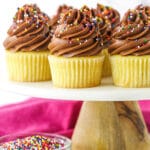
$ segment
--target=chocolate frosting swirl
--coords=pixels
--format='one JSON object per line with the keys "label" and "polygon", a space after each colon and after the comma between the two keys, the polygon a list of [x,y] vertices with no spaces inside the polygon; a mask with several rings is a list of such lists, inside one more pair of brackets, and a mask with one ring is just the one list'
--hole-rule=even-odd
{"label": "chocolate frosting swirl", "polygon": [[148,25],[149,23],[150,25],[150,6],[138,5],[136,8],[137,12],[138,10],[139,12],[140,13],[147,17],[147,21],[146,19]]}
{"label": "chocolate frosting swirl", "polygon": [[109,29],[112,30],[117,26],[119,25],[120,21],[120,16],[119,12],[115,9],[108,6],[105,6],[101,4],[97,4],[97,15],[102,16],[106,19],[109,25]]}
{"label": "chocolate frosting swirl", "polygon": [[94,8],[90,9],[87,5],[83,5],[85,6],[81,7],[80,11],[84,13],[86,15],[92,19],[96,17],[96,9],[92,9]]}
{"label": "chocolate frosting swirl", "polygon": [[[99,29],[100,29],[99,31],[103,38],[103,39],[104,49],[106,46],[107,48],[110,43],[112,37],[112,33],[115,27],[119,25],[120,21],[120,15],[118,11],[110,7],[102,5],[103,4],[97,4],[97,8],[94,10],[97,10],[93,12],[95,12],[95,16],[100,18],[102,18],[100,19],[104,21],[101,21]],[[101,25],[103,24],[103,28]],[[101,28],[101,26],[102,27],[102,31]]]}
{"label": "chocolate frosting swirl", "polygon": [[64,5],[62,5],[58,7],[56,15],[53,16],[49,23],[50,28],[51,26],[51,31],[52,35],[53,35],[56,29],[61,15],[70,9],[72,9],[72,7],[71,6],[67,6],[65,3]]}
{"label": "chocolate frosting swirl", "polygon": [[100,52],[102,47],[100,43],[101,43],[101,39],[98,34],[97,29],[97,25],[93,22],[91,21],[89,16],[79,10],[75,9],[72,9],[70,10],[64,14],[60,20],[60,25],[58,25],[51,43],[48,46],[52,54],[57,56],[74,57],[79,56],[77,57],[85,56],[89,56],[98,55]]}
{"label": "chocolate frosting swirl", "polygon": [[101,43],[103,46],[104,47],[106,47],[108,44],[111,38],[111,33],[109,31],[109,25],[107,21],[102,14],[101,17],[99,14],[98,16],[97,10],[92,8],[93,9],[88,8],[86,5],[82,7],[81,10],[82,12],[90,17],[93,23],[94,21],[95,25],[96,23],[98,28],[98,33],[99,33],[102,40]]}
{"label": "chocolate frosting swirl", "polygon": [[112,43],[109,48],[109,52],[113,55],[115,54],[119,54],[124,56],[129,55],[141,56],[142,55],[149,55],[150,53],[150,28],[147,24],[147,16],[143,13],[142,13],[137,10],[128,10],[125,14],[122,21],[121,20],[121,25],[115,29],[113,36],[114,38],[112,41]]}
{"label": "chocolate frosting swirl", "polygon": [[24,5],[23,7],[19,8],[14,18],[13,23],[9,29],[8,32],[8,36],[3,43],[5,48],[8,50],[15,51],[33,51],[37,50],[48,49],[48,44],[50,41],[50,37],[49,28],[48,24],[49,18],[45,13],[41,12],[41,10],[34,4],[30,4],[32,5]]}

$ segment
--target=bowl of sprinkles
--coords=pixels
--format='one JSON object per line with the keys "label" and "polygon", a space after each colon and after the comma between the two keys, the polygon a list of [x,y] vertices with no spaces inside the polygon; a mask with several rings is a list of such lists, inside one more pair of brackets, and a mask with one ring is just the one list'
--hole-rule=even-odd
{"label": "bowl of sprinkles", "polygon": [[70,150],[71,148],[71,140],[63,136],[58,135],[54,134],[40,133],[31,133],[29,134],[18,134],[20,135],[14,134],[8,135],[1,137],[0,138],[0,150]]}

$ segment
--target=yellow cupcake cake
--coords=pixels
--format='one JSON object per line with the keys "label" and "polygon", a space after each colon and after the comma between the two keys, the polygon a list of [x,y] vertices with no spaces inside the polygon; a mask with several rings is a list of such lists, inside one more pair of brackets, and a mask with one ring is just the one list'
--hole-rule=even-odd
{"label": "yellow cupcake cake", "polygon": [[48,60],[49,51],[48,48],[48,42],[49,44],[51,38],[50,37],[49,27],[48,25],[49,17],[38,8],[35,4],[30,4],[32,5],[24,5],[23,7],[19,8],[15,16],[14,15],[13,23],[9,29],[8,32],[8,36],[5,40],[4,42],[4,46],[6,49],[6,59],[8,70],[9,79],[14,81],[27,82],[45,81],[51,79],[51,75]]}
{"label": "yellow cupcake cake", "polygon": [[149,25],[148,16],[140,10],[140,12],[137,8],[136,10],[130,10],[125,14],[120,26],[116,28],[115,32],[114,33],[114,38],[110,47],[109,46],[109,50],[111,54],[111,59],[112,71],[114,83],[115,85],[123,87],[130,87],[134,88],[139,87],[150,87],[150,30]]}
{"label": "yellow cupcake cake", "polygon": [[75,9],[71,9],[64,14],[60,20],[60,24],[58,25],[51,43],[50,43],[48,47],[49,47],[51,54],[49,57],[49,61],[51,69],[52,75],[52,79],[54,86],[65,88],[83,88],[96,86],[100,85],[101,81],[101,76],[102,68],[104,57],[100,54],[101,50],[101,39],[97,33],[97,25],[91,21],[90,17],[84,13],[79,10]]}

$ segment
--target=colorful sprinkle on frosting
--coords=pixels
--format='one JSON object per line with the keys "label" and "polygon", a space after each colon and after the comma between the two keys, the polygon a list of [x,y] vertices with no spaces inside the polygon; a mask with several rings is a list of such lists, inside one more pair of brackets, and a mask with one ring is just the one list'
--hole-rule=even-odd
{"label": "colorful sprinkle on frosting", "polygon": [[54,35],[55,35],[52,40],[48,47],[49,47],[51,54],[55,55],[56,56],[73,57],[77,57],[92,56],[99,55],[103,47],[103,39],[102,39],[100,34],[98,31],[99,27],[103,26],[100,22],[102,21],[101,18],[91,18],[91,10],[85,6],[80,10],[76,9],[71,9],[65,13],[64,14],[60,19],[59,24],[56,29]]}
{"label": "colorful sprinkle on frosting", "polygon": [[150,32],[148,15],[146,15],[145,10],[149,8],[145,6],[145,7],[138,6],[137,8],[132,10],[130,9],[126,12],[120,24],[114,31],[113,35],[113,39],[111,42],[111,44],[108,49],[109,49],[110,54],[113,55],[119,54],[124,56],[131,55],[136,56],[149,55],[150,53]]}
{"label": "colorful sprinkle on frosting", "polygon": [[107,21],[110,25],[110,30],[112,30],[117,26],[119,25],[120,21],[120,15],[118,11],[111,7],[102,5],[103,4],[97,4],[97,9],[96,7],[97,11],[97,15],[103,16]]}
{"label": "colorful sprinkle on frosting", "polygon": [[9,28],[7,34],[8,32],[8,36],[5,40],[3,44],[6,49],[9,50],[16,52],[19,51],[32,51],[47,50],[48,43],[50,42],[51,38],[49,27],[48,25],[49,23],[50,18],[42,11],[40,9],[36,4],[26,4],[19,8],[18,8],[16,13],[13,19],[13,23],[12,24]]}
{"label": "colorful sprinkle on frosting", "polygon": [[31,24],[33,23],[37,23],[37,27],[38,26],[43,23],[47,23],[49,19],[49,18],[45,13],[41,12],[40,8],[35,4],[25,4],[25,5],[19,8],[17,8],[17,12],[13,18],[14,22],[18,24],[23,23],[21,22],[26,22]]}
{"label": "colorful sprinkle on frosting", "polygon": [[62,17],[66,11],[67,11],[73,8],[72,6],[69,6],[65,4],[63,5],[61,5],[58,7],[56,15],[53,16],[49,23],[50,29],[51,27],[51,31],[52,37],[56,29],[58,24],[59,24],[59,20],[61,16]]}

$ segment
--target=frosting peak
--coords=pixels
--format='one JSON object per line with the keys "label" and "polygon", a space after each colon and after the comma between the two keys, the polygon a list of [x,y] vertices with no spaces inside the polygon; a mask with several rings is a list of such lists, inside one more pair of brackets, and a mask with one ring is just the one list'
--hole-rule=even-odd
{"label": "frosting peak", "polygon": [[119,12],[115,9],[108,6],[105,6],[101,4],[97,4],[97,15],[103,16],[107,21],[110,25],[110,30],[112,30],[117,26],[119,25],[120,21],[120,16]]}
{"label": "frosting peak", "polygon": [[136,8],[136,9],[139,13],[144,15],[145,16],[147,20],[146,20],[148,25],[149,23],[150,25],[150,6],[148,6],[138,5]]}
{"label": "frosting peak", "polygon": [[24,5],[23,7],[19,8],[13,20],[13,24],[11,26],[8,31],[8,36],[3,43],[5,48],[9,50],[16,51],[31,51],[36,50],[47,49],[47,46],[50,40],[49,28],[48,25],[49,17],[38,8],[35,4],[30,4],[32,5]]}
{"label": "frosting peak", "polygon": [[136,10],[128,10],[125,14],[121,23],[126,25],[127,24],[140,24],[144,23],[145,24],[147,20],[147,18],[145,14],[140,12]]}
{"label": "frosting peak", "polygon": [[87,19],[83,14],[82,12],[76,9],[72,9],[68,11],[63,15],[62,15],[60,20],[60,24],[64,24],[62,23],[67,24],[76,24],[76,25],[81,23],[83,21],[87,21],[83,19]]}
{"label": "frosting peak", "polygon": [[33,4],[29,5],[28,4],[24,5],[24,6],[20,8],[19,7],[17,12],[13,19],[14,21],[15,22],[19,24],[20,23],[24,21],[32,21],[30,19],[32,18],[30,17],[35,18],[32,20],[37,19],[36,13],[37,14],[39,14],[41,12],[39,8],[36,4]]}
{"label": "frosting peak", "polygon": [[121,22],[120,26],[117,27],[114,31],[112,43],[109,48],[109,52],[113,55],[113,54],[128,55],[145,55],[150,54],[150,26],[146,23],[148,23],[147,19],[148,19],[146,15],[138,9],[134,10],[128,10],[125,14],[122,21]]}
{"label": "frosting peak", "polygon": [[68,6],[64,4],[65,5],[62,5],[58,7],[56,15],[54,15],[50,21],[49,25],[51,28],[51,32],[53,35],[55,31],[59,21],[61,15],[70,9],[72,9],[72,7],[70,6]]}
{"label": "frosting peak", "polygon": [[[118,11],[108,6],[105,6],[101,4],[97,4],[96,13],[94,14],[98,17],[103,18],[103,27],[101,31],[101,26],[100,29],[100,33],[102,34],[104,46],[108,46],[110,43],[110,39],[111,41],[113,31],[115,27],[119,25],[120,21],[120,15]],[[102,30],[104,32],[101,32]]]}
{"label": "frosting peak", "polygon": [[90,9],[87,5],[85,5],[79,10],[82,12],[86,15],[87,15],[91,18],[95,18],[96,16],[96,9],[92,9],[94,8]]}

